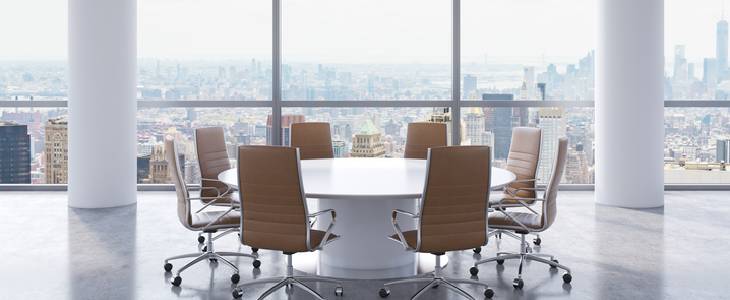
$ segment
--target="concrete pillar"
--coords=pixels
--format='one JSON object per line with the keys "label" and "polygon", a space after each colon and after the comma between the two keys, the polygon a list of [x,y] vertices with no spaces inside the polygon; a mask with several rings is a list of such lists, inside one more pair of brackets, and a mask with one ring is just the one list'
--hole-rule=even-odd
{"label": "concrete pillar", "polygon": [[69,207],[96,208],[126,205],[136,202],[136,61],[137,0],[69,0],[68,13],[70,92],[69,103]]}
{"label": "concrete pillar", "polygon": [[663,206],[663,143],[664,136],[663,119],[664,7],[664,0],[599,0],[597,45],[596,56],[596,103],[595,107],[596,157],[596,203],[622,207],[643,208]]}

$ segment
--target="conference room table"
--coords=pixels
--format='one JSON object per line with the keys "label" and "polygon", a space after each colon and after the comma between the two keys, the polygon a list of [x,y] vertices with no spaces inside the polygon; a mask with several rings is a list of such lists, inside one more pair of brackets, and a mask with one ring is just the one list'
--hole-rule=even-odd
{"label": "conference room table", "polygon": [[[301,168],[303,185],[310,213],[329,208],[335,209],[337,213],[336,224],[332,232],[342,237],[317,252],[297,254],[294,259],[295,268],[301,271],[326,276],[345,278],[391,278],[408,276],[433,270],[434,256],[427,254],[420,255],[404,250],[403,246],[387,238],[394,233],[391,220],[392,209],[401,209],[417,213],[417,201],[423,193],[426,173],[426,160],[391,158],[335,158],[333,159],[301,160]],[[504,169],[492,167],[490,186],[492,190],[500,188],[514,181],[517,177],[513,173]],[[238,189],[237,169],[233,168],[219,174],[218,178],[232,188]],[[413,219],[400,217],[399,222],[404,230],[414,229],[416,224]],[[329,223],[327,217],[321,216],[322,220],[316,222],[313,228],[323,230]],[[447,257],[442,257],[442,264],[447,263]]]}

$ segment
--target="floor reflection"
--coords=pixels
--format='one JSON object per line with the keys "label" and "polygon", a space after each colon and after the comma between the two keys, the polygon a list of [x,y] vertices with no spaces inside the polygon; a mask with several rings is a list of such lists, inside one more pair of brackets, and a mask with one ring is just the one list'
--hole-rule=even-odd
{"label": "floor reflection", "polygon": [[68,208],[68,256],[71,299],[135,299],[136,250],[137,212],[137,204],[115,208],[93,209],[86,209]]}

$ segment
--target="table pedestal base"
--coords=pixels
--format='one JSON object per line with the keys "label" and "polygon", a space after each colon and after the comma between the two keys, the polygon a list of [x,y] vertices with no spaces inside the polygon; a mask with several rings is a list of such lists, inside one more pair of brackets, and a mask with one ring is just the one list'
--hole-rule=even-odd
{"label": "table pedestal base", "polygon": [[[433,272],[435,264],[435,256],[430,254],[423,253],[419,254],[412,253],[415,258],[415,264],[386,269],[351,269],[334,267],[321,263],[318,252],[308,252],[306,253],[299,253],[294,255],[293,260],[294,268],[298,271],[310,274],[336,278],[359,279],[389,279],[402,278],[426,273]],[[449,260],[447,256],[441,256],[441,263],[442,267],[446,266]]]}
{"label": "table pedestal base", "polygon": [[[400,209],[411,212],[417,212],[416,199],[374,199],[353,198],[349,199],[309,199],[310,212],[332,208],[337,211],[337,220],[333,232],[342,238],[332,242],[316,253],[298,254],[294,257],[295,268],[300,271],[332,277],[347,278],[392,278],[405,277],[434,270],[435,257],[431,254],[421,255],[405,250],[402,245],[387,237],[395,233],[392,225],[391,216],[393,209]],[[414,230],[417,225],[414,219],[407,216],[400,216],[398,220],[402,230]],[[329,223],[328,217],[322,216],[314,225],[315,229],[324,230]],[[442,257],[442,265],[446,262]]]}

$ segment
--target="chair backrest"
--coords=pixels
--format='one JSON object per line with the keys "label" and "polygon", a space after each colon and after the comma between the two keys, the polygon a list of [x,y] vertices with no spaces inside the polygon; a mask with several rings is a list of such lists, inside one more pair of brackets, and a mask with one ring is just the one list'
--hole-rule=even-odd
{"label": "chair backrest", "polygon": [[243,216],[241,242],[249,246],[263,249],[278,250],[291,253],[308,251],[312,248],[308,245],[309,237],[309,227],[306,204],[301,182],[299,159],[299,153],[298,148],[273,146],[238,146],[238,176]]}
{"label": "chair backrest", "polygon": [[421,208],[421,216],[419,226],[419,244],[415,249],[420,252],[439,253],[449,251],[469,249],[486,245],[487,233],[487,210],[490,187],[491,164],[490,159],[490,146],[453,146],[432,148],[428,152],[428,166],[427,175]]}
{"label": "chair backrest", "polygon": [[330,125],[329,123],[317,122],[309,122],[307,123],[295,123],[291,125],[291,139],[290,141],[291,147],[295,147],[300,149],[300,159],[304,160],[311,159],[334,158],[331,138]]}
{"label": "chair backrest", "polygon": [[[538,170],[541,142],[541,136],[542,132],[540,128],[528,127],[515,127],[512,132],[511,144],[508,156],[506,169],[514,173],[517,180],[535,179]],[[506,190],[521,188],[535,188],[535,181],[529,182],[516,182],[509,185]],[[517,197],[530,198],[534,198],[536,195],[534,191],[523,191],[516,191]]]}
{"label": "chair backrest", "polygon": [[[217,176],[222,172],[231,168],[231,166],[226,146],[224,131],[223,127],[211,127],[207,128],[199,128],[195,130],[195,141],[198,161],[201,177],[207,179],[212,179],[217,180]],[[221,182],[204,180],[200,183],[202,187],[214,187],[222,194],[229,188]],[[203,189],[200,196],[207,197],[214,197],[218,194],[212,189]]]}
{"label": "chair backrest", "polygon": [[174,139],[171,137],[166,137],[165,142],[165,155],[168,166],[169,175],[173,182],[175,187],[177,199],[177,212],[179,220],[184,226],[188,228],[191,226],[192,220],[190,205],[189,194],[188,190],[180,169],[180,165]]}
{"label": "chair backrest", "polygon": [[551,226],[555,219],[557,214],[557,194],[560,182],[562,178],[567,159],[568,145],[568,139],[564,137],[559,139],[555,162],[549,182],[547,184],[544,197],[545,201],[542,214],[543,229],[546,229]]}
{"label": "chair backrest", "polygon": [[423,159],[427,159],[427,153],[429,148],[438,147],[443,147],[448,145],[447,136],[447,127],[445,123],[419,122],[408,124],[407,135],[404,156],[406,158]]}

